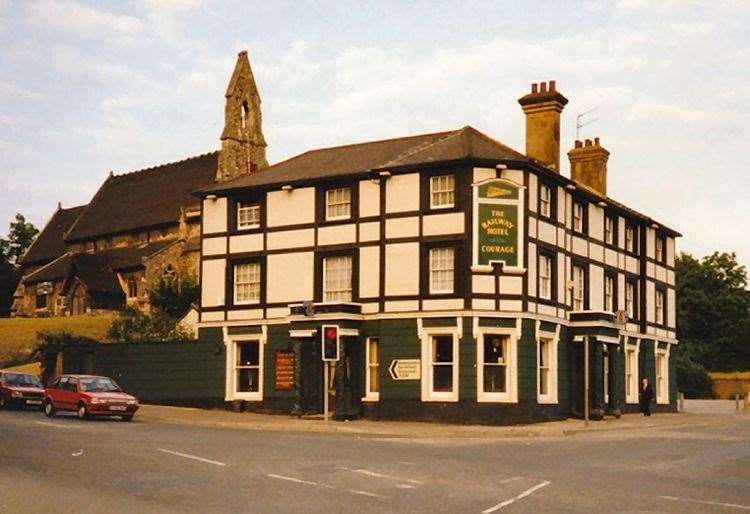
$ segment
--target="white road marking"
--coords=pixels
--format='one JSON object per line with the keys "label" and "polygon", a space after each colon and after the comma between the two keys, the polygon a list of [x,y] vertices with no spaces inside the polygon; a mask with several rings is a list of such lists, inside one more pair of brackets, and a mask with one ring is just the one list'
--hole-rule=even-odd
{"label": "white road marking", "polygon": [[350,490],[352,489],[348,490],[348,491],[354,494],[385,499],[388,497],[374,493],[372,493],[367,491],[357,490]]}
{"label": "white road marking", "polygon": [[532,494],[536,491],[550,484],[550,481],[543,481],[535,486],[521,493],[515,497],[500,503],[483,511],[482,510],[482,514],[488,514],[494,512],[511,504]]}
{"label": "white road marking", "polygon": [[407,484],[396,484],[395,487],[402,489],[413,489],[414,487],[413,485]]}
{"label": "white road marking", "polygon": [[296,478],[292,477],[285,476],[273,474],[269,474],[266,476],[273,478],[292,482],[305,484],[310,485],[320,485],[316,482],[310,481]]}
{"label": "white road marking", "polygon": [[226,464],[222,462],[211,460],[196,456],[161,448],[157,448],[157,450],[166,453],[198,461],[219,466],[226,466]]}
{"label": "white road marking", "polygon": [[694,503],[709,505],[720,506],[730,508],[746,510],[750,510],[750,506],[721,502],[716,502],[712,501],[691,499],[675,497],[671,496],[660,496],[660,498],[672,501],[678,501]]}
{"label": "white road marking", "polygon": [[65,425],[48,422],[40,421],[35,421],[35,423],[44,426],[48,426],[57,428],[70,429],[76,429],[81,427],[69,425]]}
{"label": "white road marking", "polygon": [[508,483],[523,479],[523,477],[517,476],[515,477],[511,477],[500,481],[500,483]]}
{"label": "white road marking", "polygon": [[70,455],[75,457],[83,455],[84,451],[82,448],[80,451],[72,453],[72,454]]}
{"label": "white road marking", "polygon": [[364,469],[354,469],[356,470],[351,470],[352,472],[362,474],[367,476],[386,479],[393,480],[401,482],[407,482],[413,484],[423,484],[420,481],[412,479],[406,479],[398,477],[382,474],[368,470]]}

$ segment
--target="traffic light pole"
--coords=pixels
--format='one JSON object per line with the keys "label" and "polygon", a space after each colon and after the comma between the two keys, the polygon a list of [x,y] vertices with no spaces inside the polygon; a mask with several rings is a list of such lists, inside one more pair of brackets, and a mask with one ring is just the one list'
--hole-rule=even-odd
{"label": "traffic light pole", "polygon": [[324,421],[328,421],[329,417],[329,406],[328,408],[329,400],[328,398],[329,394],[329,387],[328,383],[329,373],[329,362],[324,360],[324,389],[323,387],[324,393]]}

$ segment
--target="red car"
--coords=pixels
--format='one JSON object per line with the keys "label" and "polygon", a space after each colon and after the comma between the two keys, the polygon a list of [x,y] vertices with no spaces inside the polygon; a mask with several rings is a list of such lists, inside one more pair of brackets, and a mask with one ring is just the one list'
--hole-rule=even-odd
{"label": "red car", "polygon": [[85,375],[62,375],[45,388],[42,410],[49,417],[55,416],[56,411],[75,411],[79,419],[85,419],[98,416],[119,416],[125,421],[131,421],[138,408],[138,400],[133,396],[125,393],[111,378],[99,376]]}
{"label": "red car", "polygon": [[10,407],[21,408],[25,406],[34,406],[38,408],[42,403],[44,395],[44,389],[42,384],[37,377],[31,374],[18,372],[2,371],[0,374],[0,408]]}

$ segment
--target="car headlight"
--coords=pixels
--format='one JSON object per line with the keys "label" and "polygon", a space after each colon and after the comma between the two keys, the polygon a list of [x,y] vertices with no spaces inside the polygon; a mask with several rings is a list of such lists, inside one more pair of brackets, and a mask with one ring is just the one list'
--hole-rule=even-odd
{"label": "car headlight", "polygon": [[96,398],[92,398],[91,401],[92,404],[103,404],[107,403],[107,401],[106,399]]}
{"label": "car headlight", "polygon": [[127,400],[127,404],[129,405],[133,405],[137,404],[137,400],[133,399],[129,399],[131,400]]}
{"label": "car headlight", "polygon": [[20,391],[12,391],[11,396],[14,398],[19,398],[23,397],[23,393]]}

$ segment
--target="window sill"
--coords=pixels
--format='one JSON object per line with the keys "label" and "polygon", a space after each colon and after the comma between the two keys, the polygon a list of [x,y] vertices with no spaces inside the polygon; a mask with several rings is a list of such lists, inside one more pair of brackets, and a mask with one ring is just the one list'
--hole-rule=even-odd
{"label": "window sill", "polygon": [[247,393],[235,392],[231,395],[230,400],[259,401],[263,401],[262,393]]}
{"label": "window sill", "polygon": [[514,404],[519,402],[511,397],[509,393],[480,393],[477,398],[477,402],[484,403],[507,403]]}
{"label": "window sill", "polygon": [[537,404],[543,404],[548,405],[557,404],[559,403],[557,398],[550,397],[546,396],[537,396]]}
{"label": "window sill", "polygon": [[436,393],[433,393],[428,396],[422,398],[422,402],[458,402],[458,398],[457,394],[453,393],[446,393],[445,396],[441,395],[438,396]]}
{"label": "window sill", "polygon": [[372,394],[361,398],[361,401],[366,402],[378,402],[379,400],[379,394]]}

